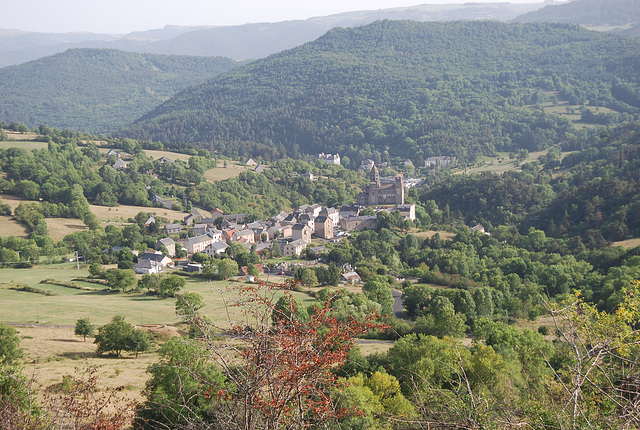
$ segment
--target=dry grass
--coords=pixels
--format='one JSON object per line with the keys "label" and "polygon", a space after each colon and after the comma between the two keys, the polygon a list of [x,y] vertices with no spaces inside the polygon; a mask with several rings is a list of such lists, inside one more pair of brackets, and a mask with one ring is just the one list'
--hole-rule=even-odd
{"label": "dry grass", "polygon": [[20,197],[6,194],[1,194],[0,197],[0,202],[5,204],[9,204],[10,208],[11,206],[12,213],[18,205],[23,202],[38,203],[36,202],[24,199]]}
{"label": "dry grass", "polygon": [[147,156],[152,158],[154,161],[164,156],[165,157],[172,160],[176,160],[178,159],[184,161],[186,164],[191,157],[191,155],[167,151],[153,150],[142,150]]}
{"label": "dry grass", "polygon": [[452,240],[455,236],[455,234],[453,233],[442,231],[436,231],[432,230],[426,231],[419,231],[415,230],[417,231],[411,231],[410,233],[415,236],[421,239],[429,239],[433,237],[437,233],[440,235],[441,239],[446,240]]}
{"label": "dry grass", "polygon": [[633,248],[640,246],[640,238],[632,238],[634,239],[623,240],[625,241],[620,241],[612,243],[612,246],[621,246],[626,249]]}
{"label": "dry grass", "polygon": [[90,205],[91,211],[103,224],[116,223],[126,223],[129,218],[134,218],[139,212],[150,213],[157,217],[164,217],[170,221],[183,219],[185,215],[183,212],[164,208],[136,206],[122,205],[114,207],[109,207],[93,205]]}
{"label": "dry grass", "polygon": [[233,178],[239,176],[242,172],[246,171],[250,171],[251,169],[244,165],[228,161],[227,163],[227,167],[224,167],[224,162],[218,162],[216,167],[205,172],[205,179],[212,182],[225,180]]}
{"label": "dry grass", "polygon": [[20,337],[25,360],[25,372],[33,375],[38,386],[45,388],[62,381],[62,377],[66,375],[74,375],[76,369],[83,369],[89,366],[98,366],[100,375],[99,382],[101,386],[112,388],[125,386],[125,395],[133,399],[142,399],[141,392],[148,377],[146,370],[149,365],[157,361],[157,354],[153,352],[139,355],[137,359],[132,356],[126,356],[122,358],[95,357],[96,345],[93,344],[93,338],[88,338],[85,343],[82,337],[74,336],[74,327],[17,327]]}
{"label": "dry grass", "polygon": [[61,241],[69,234],[90,229],[81,221],[83,220],[67,218],[48,218],[46,219],[49,235],[54,241]]}
{"label": "dry grass", "polygon": [[7,130],[5,130],[7,135],[8,139],[13,140],[18,140],[22,141],[27,140],[32,140],[38,138],[38,134],[34,132],[25,132],[27,133],[18,132]]}
{"label": "dry grass", "polygon": [[25,237],[28,235],[28,231],[26,227],[22,224],[14,220],[7,216],[0,216],[0,236],[8,236]]}

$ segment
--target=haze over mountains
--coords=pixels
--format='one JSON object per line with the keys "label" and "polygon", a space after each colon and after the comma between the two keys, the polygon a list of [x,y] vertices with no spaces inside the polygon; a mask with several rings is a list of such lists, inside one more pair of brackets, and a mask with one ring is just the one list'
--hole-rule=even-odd
{"label": "haze over mountains", "polygon": [[147,53],[213,56],[225,56],[239,60],[260,58],[314,40],[334,27],[352,27],[383,19],[407,19],[421,21],[460,20],[473,20],[477,19],[507,21],[527,12],[541,8],[542,3],[521,4],[503,3],[468,3],[445,5],[428,5],[372,11],[359,11],[294,21],[219,27],[193,27],[167,26],[162,29],[135,32],[125,35],[74,33],[59,34],[26,32],[0,29],[0,67],[22,63],[73,48],[108,48]]}
{"label": "haze over mountains", "polygon": [[[280,104],[296,99],[284,115],[299,111],[300,119],[330,109],[308,120],[316,125],[302,127],[316,134],[315,140],[327,135],[343,135],[338,141],[324,141],[327,149],[341,150],[348,127],[362,131],[370,128],[367,124],[351,124],[339,132],[315,129],[320,124],[340,124],[340,119],[328,115],[355,116],[351,120],[380,117],[369,112],[381,97],[397,97],[388,81],[396,79],[421,90],[428,87],[442,101],[469,102],[453,81],[475,79],[480,72],[484,81],[494,71],[516,77],[497,100],[490,87],[485,110],[494,110],[501,103],[532,105],[551,96],[614,109],[598,121],[618,121],[633,113],[637,89],[624,78],[622,84],[612,75],[603,80],[602,70],[579,78],[578,82],[564,80],[584,69],[570,45],[553,44],[554,49],[565,51],[566,76],[554,77],[549,70],[554,68],[544,62],[544,57],[530,59],[542,72],[530,72],[531,65],[521,61],[530,52],[555,56],[541,50],[546,37],[553,41],[559,27],[521,27],[541,32],[539,41],[527,40],[506,49],[502,40],[491,39],[505,37],[505,31],[483,35],[481,20],[551,20],[554,14],[566,21],[594,27],[600,23],[603,29],[631,27],[640,14],[636,0],[576,0],[567,4],[549,5],[533,12],[543,4],[469,3],[462,5],[424,5],[378,11],[362,11],[274,24],[250,24],[223,28],[168,26],[160,30],[136,32],[125,36],[82,34],[39,34],[0,30],[0,57],[16,59],[15,48],[21,55],[38,55],[38,52],[67,48],[68,46],[101,46],[121,49],[80,48],[11,67],[0,68],[0,121],[19,122],[34,127],[42,125],[97,133],[113,132],[130,123],[187,87],[197,85],[242,64],[229,58],[165,57],[124,51],[134,50],[156,53],[191,54],[203,57],[219,52],[234,59],[264,57],[273,53],[286,51],[224,79],[240,82],[245,79],[243,92],[231,91],[223,103],[213,89],[195,89],[180,96],[176,100],[191,98],[190,94],[207,93],[207,100],[190,100],[189,114],[190,130],[186,133],[175,125],[175,119],[168,120],[167,104],[155,112],[163,112],[161,121],[157,119],[144,125],[142,121],[127,130],[140,137],[166,140],[176,138],[183,142],[214,144],[213,142],[228,139],[238,141],[226,144],[229,151],[239,151],[237,142],[272,146],[272,151],[289,151],[292,137],[304,139],[297,150],[310,144],[305,134],[278,138],[267,119],[283,130],[282,121],[256,102],[261,86],[268,82]],[[436,70],[434,65],[422,64],[419,57],[411,63],[358,31],[341,33],[342,29],[320,39],[330,40],[338,34],[361,37],[373,44],[365,49],[370,57],[361,60],[343,40],[334,56],[330,47],[323,48],[322,61],[306,56],[324,42],[315,43],[289,54],[286,49],[320,37],[331,27],[348,28],[386,17],[417,21],[468,19],[462,30],[459,22],[441,28],[434,44],[450,55],[439,58],[448,68]],[[355,106],[363,100],[350,100],[356,93],[370,102],[357,112],[362,117],[315,103],[304,112],[300,100],[313,99],[319,88],[328,88],[316,67],[328,69],[339,94]],[[223,121],[222,132],[206,131],[193,116],[195,111],[206,115],[206,121]],[[487,140],[492,143],[474,153],[490,152],[492,146],[506,148],[512,146],[502,131]],[[375,98],[344,77],[346,72],[379,88]],[[424,51],[425,61],[429,61],[430,40],[406,49],[403,55],[413,56]],[[455,128],[450,117],[460,112],[444,103],[438,113],[446,116],[441,120]],[[376,108],[401,118],[406,113],[397,106],[389,110],[388,102]],[[586,52],[596,36],[572,33],[581,42],[590,41],[580,48]],[[467,64],[464,62],[498,43],[479,63]],[[533,75],[541,73],[554,81],[552,84],[532,84]],[[222,117],[238,111],[237,103],[248,97],[240,114],[228,122]],[[448,148],[445,138],[441,143],[431,140],[432,150]],[[426,70],[433,74],[431,83],[418,82]],[[454,92],[448,95],[435,90],[433,82]],[[487,92],[481,85],[471,85],[470,93]],[[183,106],[173,113],[185,125]],[[174,122],[170,129],[161,130],[160,123]],[[468,34],[480,31],[477,41],[468,39]],[[591,87],[597,83],[606,87],[595,92]],[[395,28],[400,32],[391,37],[405,38],[399,26]],[[305,76],[300,82],[293,82],[291,76]],[[377,145],[377,152],[395,141]],[[258,136],[269,128],[271,136]],[[424,101],[411,99],[419,107]],[[504,58],[494,54],[506,51]],[[618,64],[619,58],[613,58],[611,64]],[[245,124],[236,126],[239,117]],[[438,75],[445,71],[456,75]],[[279,73],[290,81],[277,78]],[[389,120],[381,118],[387,128]],[[265,129],[257,132],[256,124]],[[502,64],[502,69],[489,71]]]}

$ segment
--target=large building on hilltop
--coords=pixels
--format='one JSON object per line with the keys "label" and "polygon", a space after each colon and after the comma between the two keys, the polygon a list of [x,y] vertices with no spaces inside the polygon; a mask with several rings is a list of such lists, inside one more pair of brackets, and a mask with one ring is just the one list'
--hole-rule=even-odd
{"label": "large building on hilltop", "polygon": [[385,182],[381,181],[378,169],[374,164],[370,171],[369,176],[370,182],[368,187],[361,193],[357,196],[356,203],[363,206],[390,205],[400,205],[404,204],[404,182],[402,174],[397,175],[391,182]]}

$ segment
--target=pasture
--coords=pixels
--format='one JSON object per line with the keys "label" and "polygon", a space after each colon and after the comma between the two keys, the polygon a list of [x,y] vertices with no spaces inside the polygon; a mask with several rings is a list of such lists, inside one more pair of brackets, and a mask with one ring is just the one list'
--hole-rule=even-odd
{"label": "pasture", "polygon": [[[178,322],[175,313],[175,299],[162,299],[144,292],[127,294],[105,292],[100,285],[75,281],[79,285],[98,290],[89,291],[48,284],[39,284],[42,279],[54,279],[58,281],[71,281],[75,278],[89,276],[85,264],[77,271],[73,262],[61,265],[37,266],[31,269],[0,269],[0,301],[3,305],[0,321],[21,324],[72,325],[80,318],[89,317],[93,323],[100,325],[106,324],[116,315],[120,315],[133,324],[174,324]],[[226,292],[227,287],[244,285],[235,281],[219,281],[211,282],[198,278],[188,277],[184,291],[195,292],[203,296],[205,305],[200,312],[208,317],[219,327],[228,327],[231,322],[236,323],[240,315],[237,308],[227,306],[227,301],[234,299],[233,294]],[[18,283],[56,294],[52,296],[8,289]],[[306,307],[315,300],[305,293],[293,293]],[[264,293],[274,295],[275,300],[283,295],[282,291]]]}
{"label": "pasture", "polygon": [[0,236],[7,236],[26,237],[28,234],[28,229],[21,223],[14,220],[8,216],[0,216]]}
{"label": "pasture", "polygon": [[176,220],[182,221],[186,213],[180,211],[163,208],[138,206],[122,205],[114,207],[110,207],[94,205],[90,205],[91,212],[100,220],[103,225],[108,224],[118,224],[127,223],[130,218],[134,218],[139,212],[150,213],[157,217],[163,217],[172,222]]}
{"label": "pasture", "polygon": [[621,246],[626,249],[634,248],[640,246],[640,238],[634,238],[626,240],[622,241],[614,242],[613,241],[612,246]]}
{"label": "pasture", "polygon": [[[140,212],[150,213],[157,217],[161,217],[166,218],[169,222],[178,221],[182,221],[185,215],[183,212],[164,208],[123,205],[112,207],[94,205],[90,205],[91,210],[104,226],[108,224],[122,225],[127,224],[129,219],[134,217]],[[68,234],[89,229],[80,219],[62,218],[46,218],[49,234],[55,241],[61,240]],[[26,229],[19,223],[7,217],[2,217],[0,225],[0,235],[8,235],[25,236],[27,233]],[[13,212],[21,202],[38,203],[15,196],[4,194],[0,196],[0,202],[10,205]]]}

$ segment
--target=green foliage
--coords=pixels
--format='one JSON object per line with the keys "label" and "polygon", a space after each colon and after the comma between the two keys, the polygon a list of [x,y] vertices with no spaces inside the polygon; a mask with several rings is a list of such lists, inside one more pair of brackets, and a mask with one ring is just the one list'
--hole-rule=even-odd
{"label": "green foliage", "polygon": [[[44,124],[54,127],[98,133],[114,131],[142,116],[150,109],[184,88],[231,69],[237,65],[232,59],[145,54],[106,49],[70,49],[65,52],[13,67],[3,69],[0,73],[0,90],[4,95],[0,105],[0,112],[11,110],[11,119],[35,127]],[[8,118],[0,116],[0,121]]]}
{"label": "green foliage", "polygon": [[306,308],[301,304],[300,300],[290,295],[286,295],[279,298],[274,307],[271,317],[274,324],[282,323],[285,324],[292,324],[294,320],[303,323],[309,320],[309,315]]}
{"label": "green foliage", "polygon": [[86,337],[93,335],[94,331],[94,325],[91,323],[89,318],[83,318],[77,320],[74,331],[75,335],[83,336],[84,341],[86,341]]}
{"label": "green foliage", "polygon": [[124,292],[126,292],[136,287],[137,285],[137,280],[134,271],[130,269],[111,269],[106,271],[105,278],[107,280],[107,284],[110,288]]}
{"label": "green foliage", "polygon": [[225,381],[218,367],[206,357],[205,351],[201,343],[178,338],[172,338],[160,350],[161,360],[149,367],[148,372],[151,376],[146,384],[144,392],[147,399],[146,403],[138,409],[138,422],[142,427],[151,429],[160,427],[179,428],[187,424],[195,418],[200,420],[207,416],[207,412],[215,403],[215,397],[210,394],[225,386]]}
{"label": "green foliage", "polygon": [[174,297],[186,284],[185,278],[178,275],[173,274],[162,278],[158,287],[157,292],[160,297],[165,298],[170,297]]}
{"label": "green foliage", "polygon": [[184,292],[176,296],[176,301],[175,310],[176,314],[180,320],[188,322],[192,320],[196,314],[204,305],[203,298],[200,294],[191,292]]}
{"label": "green foliage", "polygon": [[466,328],[465,322],[465,318],[455,312],[453,304],[445,297],[440,296],[431,301],[429,306],[429,310],[416,319],[416,331],[422,333],[432,335],[441,338],[446,336],[455,337],[460,337],[464,336]]}
{"label": "green foliage", "polygon": [[224,258],[220,259],[213,259],[205,264],[203,268],[203,276],[209,279],[222,280],[238,275],[239,269],[239,265],[235,260],[228,258]]}
{"label": "green foliage", "polygon": [[391,288],[386,277],[380,276],[376,276],[362,287],[362,291],[367,298],[381,305],[382,314],[393,315],[393,305],[395,301],[391,292]]}
{"label": "green foliage", "polygon": [[10,365],[23,356],[19,345],[20,341],[16,330],[12,327],[3,323],[0,323],[0,365]]}
{"label": "green foliage", "polygon": [[[635,90],[639,84],[634,65],[638,57],[638,41],[611,37],[571,26],[554,24],[507,24],[483,21],[467,22],[438,22],[380,21],[362,27],[332,30],[316,41],[252,63],[189,90],[166,103],[126,130],[127,135],[141,139],[168,142],[215,142],[207,148],[234,155],[258,154],[270,159],[316,153],[321,144],[323,151],[347,155],[354,167],[365,157],[381,162],[386,154],[420,160],[431,155],[452,155],[463,161],[472,161],[480,154],[492,155],[496,151],[541,150],[568,139],[575,131],[570,121],[557,115],[526,107],[540,102],[545,91],[554,91],[573,104],[584,104],[589,100],[616,110],[616,121],[636,116],[638,107],[633,100],[611,89],[619,82]],[[210,128],[212,119],[219,126]]]}
{"label": "green foliage", "polygon": [[124,317],[119,316],[115,316],[110,323],[98,328],[98,332],[95,337],[94,343],[97,344],[96,354],[101,355],[108,352],[113,352],[119,357],[123,351],[135,352],[137,357],[138,353],[149,349],[148,335],[143,331],[134,329],[132,325],[124,321]]}

